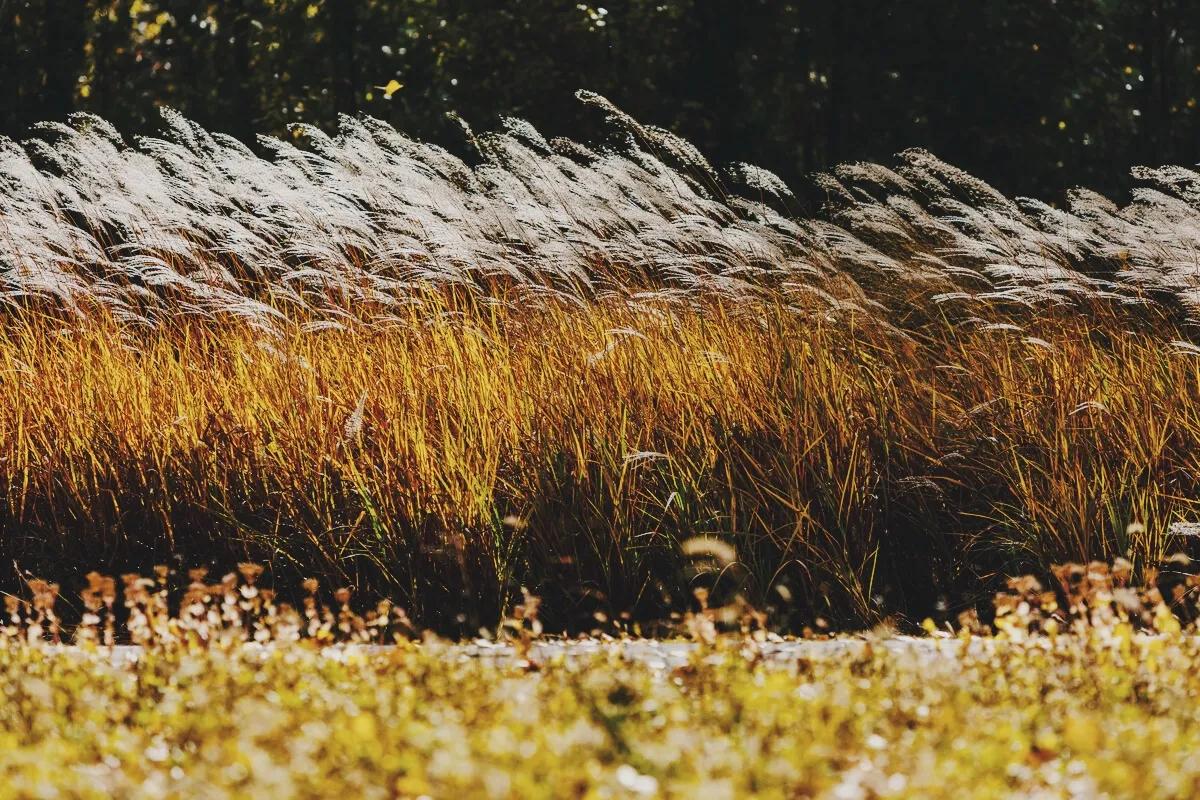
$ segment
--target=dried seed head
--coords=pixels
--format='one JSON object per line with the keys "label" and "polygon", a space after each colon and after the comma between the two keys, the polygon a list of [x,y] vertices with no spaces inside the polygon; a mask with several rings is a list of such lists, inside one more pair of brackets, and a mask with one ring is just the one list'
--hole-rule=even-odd
{"label": "dried seed head", "polygon": [[1131,579],[1133,572],[1133,565],[1129,560],[1119,557],[1113,561],[1112,575],[1115,580],[1120,583],[1126,583]]}
{"label": "dried seed head", "polygon": [[720,566],[726,566],[736,561],[737,556],[735,548],[730,544],[714,537],[706,536],[696,536],[681,543],[680,547],[683,554],[689,557],[697,558],[704,557],[713,559]]}
{"label": "dried seed head", "polygon": [[263,573],[264,569],[262,565],[254,563],[239,563],[238,570],[247,583],[253,584],[257,579]]}

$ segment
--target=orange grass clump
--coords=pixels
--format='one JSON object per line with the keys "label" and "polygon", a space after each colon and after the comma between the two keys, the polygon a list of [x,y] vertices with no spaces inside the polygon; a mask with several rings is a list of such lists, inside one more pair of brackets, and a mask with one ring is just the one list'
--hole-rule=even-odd
{"label": "orange grass clump", "polygon": [[530,587],[547,598],[548,613],[660,613],[685,605],[696,579],[679,544],[697,535],[730,542],[738,555],[721,576],[755,601],[862,623],[969,595],[993,571],[1122,555],[1160,560],[1172,543],[1168,527],[1195,514],[1200,453],[1200,361],[1161,335],[1046,313],[1021,329],[930,323],[910,337],[850,315],[833,322],[765,301],[737,305],[601,302],[588,306],[429,308],[429,299],[405,326],[265,334],[236,323],[174,324],[144,334],[104,319],[68,331],[30,319],[0,326],[0,555],[24,569],[60,574],[72,566],[154,561],[174,553],[190,561],[251,559],[396,595],[420,624],[493,622]]}

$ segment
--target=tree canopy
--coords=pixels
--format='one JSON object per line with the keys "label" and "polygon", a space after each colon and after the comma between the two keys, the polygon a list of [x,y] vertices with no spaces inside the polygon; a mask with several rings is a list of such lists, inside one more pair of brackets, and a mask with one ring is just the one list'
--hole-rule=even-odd
{"label": "tree canopy", "polygon": [[1200,5],[1186,0],[852,0],[788,2],[769,0],[606,0],[604,5],[543,0],[0,0],[0,133],[23,138],[34,123],[86,110],[104,116],[127,134],[155,132],[160,125],[156,106],[170,105],[205,126],[252,142],[256,133],[288,135],[288,124],[301,121],[332,129],[340,113],[374,115],[413,135],[452,145],[461,132],[444,115],[449,110],[488,128],[500,114],[524,117],[548,133],[584,136],[599,130],[595,112],[574,100],[574,89],[603,93],[639,119],[676,130],[718,162],[751,161],[793,180],[841,160],[882,159],[909,146],[922,146],[992,182],[1003,190],[1052,198],[1075,183],[1120,192],[1131,164],[1193,163],[1200,147]]}

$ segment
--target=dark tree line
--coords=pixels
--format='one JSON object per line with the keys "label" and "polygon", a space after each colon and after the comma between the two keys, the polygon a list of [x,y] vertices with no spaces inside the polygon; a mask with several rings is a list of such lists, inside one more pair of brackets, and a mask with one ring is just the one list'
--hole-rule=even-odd
{"label": "dark tree line", "polygon": [[0,132],[21,138],[39,120],[60,120],[75,109],[100,113],[128,133],[154,132],[159,104],[171,105],[205,125],[249,140],[258,132],[285,134],[289,122],[304,121],[331,128],[338,113],[375,115],[412,134],[452,144],[454,133],[443,112],[451,110],[486,128],[501,114],[521,115],[553,135],[597,136],[595,113],[573,100],[577,87],[599,91],[642,120],[674,128],[717,161],[750,160],[792,179],[840,160],[882,159],[907,146],[923,146],[1010,191],[1050,196],[1075,183],[1120,191],[1130,164],[1195,162],[1200,154],[1200,4],[1189,0],[814,0],[609,0],[603,5],[540,0],[0,0]]}

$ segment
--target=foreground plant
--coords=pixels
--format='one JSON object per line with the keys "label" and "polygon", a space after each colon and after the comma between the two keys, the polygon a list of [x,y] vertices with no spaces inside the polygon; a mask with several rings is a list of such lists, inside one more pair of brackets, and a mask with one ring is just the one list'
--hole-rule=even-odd
{"label": "foreground plant", "polygon": [[[831,797],[1190,796],[1200,789],[1200,767],[1192,756],[1200,743],[1200,641],[1193,628],[1200,579],[1187,558],[1176,555],[1159,569],[1136,570],[1128,561],[1057,566],[1045,587],[1034,576],[1015,577],[995,599],[996,632],[968,614],[953,636],[928,623],[931,638],[787,640],[764,632],[741,598],[713,607],[701,591],[700,608],[679,626],[694,643],[602,638],[573,643],[542,638],[538,599],[528,594],[499,630],[509,649],[394,637],[397,647],[360,648],[382,638],[362,633],[373,624],[393,625],[402,615],[362,618],[353,612],[349,590],[336,591],[330,608],[308,582],[302,612],[287,609],[258,586],[262,568],[248,563],[213,585],[196,569],[175,613],[167,571],[125,579],[130,635],[144,646],[134,652],[99,645],[112,636],[105,614],[117,606],[112,580],[92,574],[83,595],[92,616],[75,632],[78,648],[53,644],[54,594],[45,581],[30,582],[34,600],[13,599],[0,646],[0,797],[87,797],[298,796],[554,798],[563,797]],[[720,551],[696,542],[692,552]]]}
{"label": "foreground plant", "polygon": [[1200,692],[1200,647],[1193,636],[1131,637],[1097,629],[1084,636],[1035,637],[1027,640],[936,640],[928,647],[890,648],[879,642],[837,650],[777,650],[769,657],[740,639],[719,641],[676,666],[651,650],[631,659],[623,643],[602,644],[599,654],[548,659],[534,672],[522,661],[480,659],[447,645],[408,646],[388,652],[325,653],[296,644],[263,649],[152,650],[131,661],[97,652],[0,647],[0,797],[160,797],[291,796],[552,798],[582,796],[641,797],[831,797],[1190,796],[1200,789],[1200,718],[1194,713]]}

